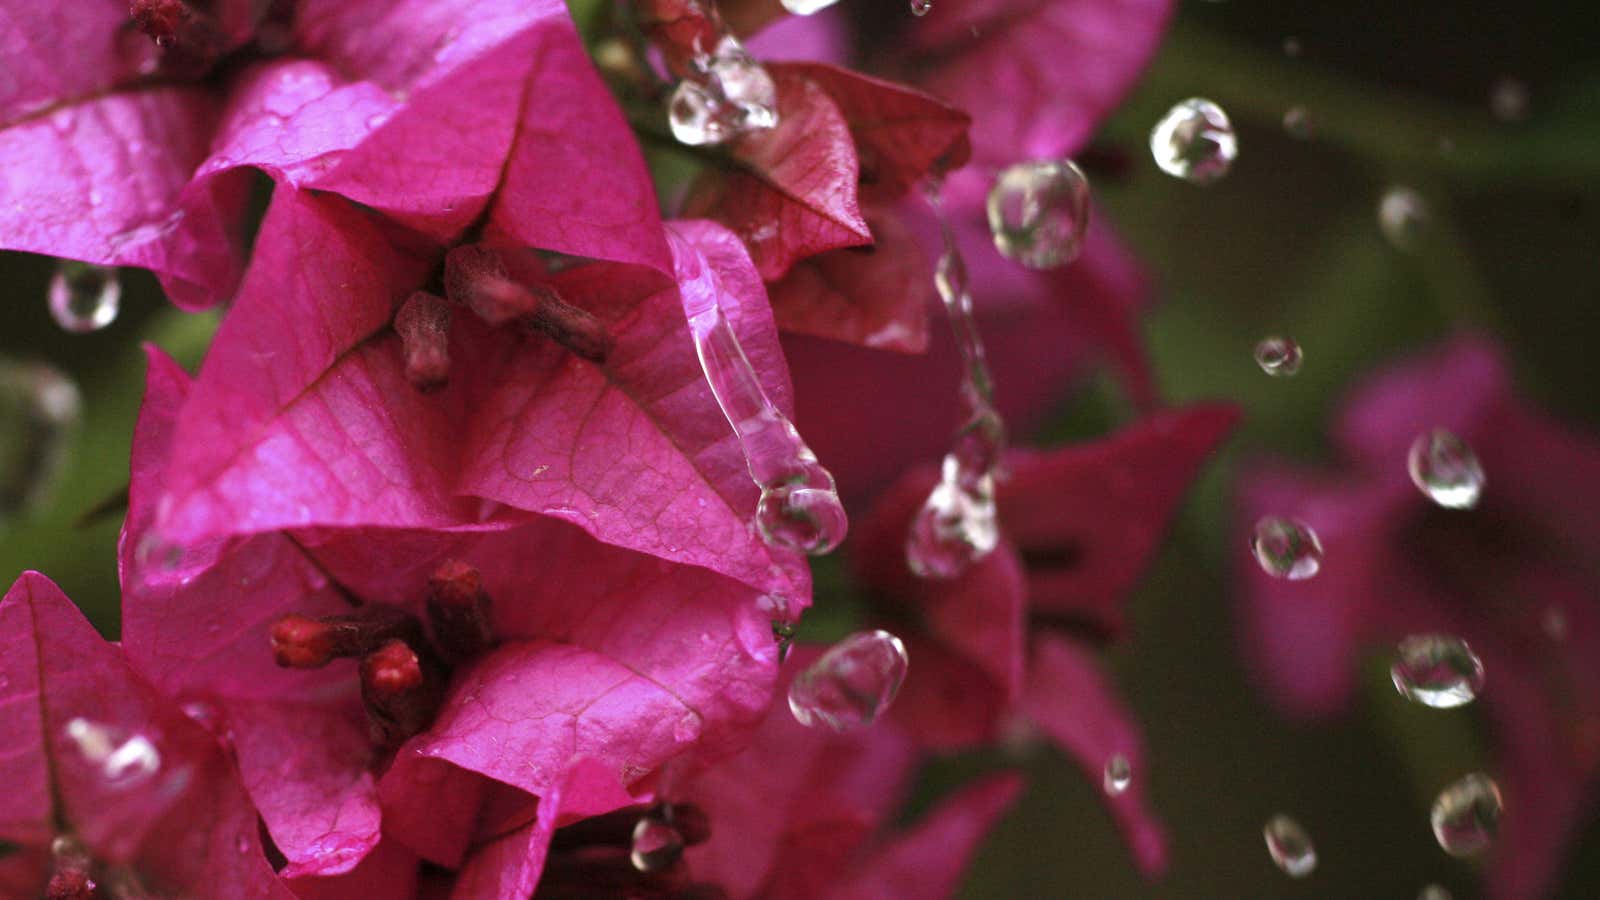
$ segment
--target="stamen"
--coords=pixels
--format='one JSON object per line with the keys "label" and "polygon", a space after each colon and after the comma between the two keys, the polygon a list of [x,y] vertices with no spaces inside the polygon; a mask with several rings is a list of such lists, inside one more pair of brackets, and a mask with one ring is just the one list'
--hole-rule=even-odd
{"label": "stamen", "polygon": [[448,298],[469,307],[487,323],[497,325],[516,320],[549,336],[575,354],[592,362],[604,363],[614,340],[601,321],[590,313],[565,301],[547,285],[526,286],[512,279],[499,255],[492,249],[478,245],[461,245],[447,254],[444,279]]}
{"label": "stamen", "polygon": [[46,900],[91,900],[96,897],[96,884],[90,876],[92,861],[85,848],[73,838],[63,836],[55,838],[51,846],[51,874],[46,890]]}
{"label": "stamen", "polygon": [[418,390],[425,393],[437,390],[447,385],[449,370],[449,330],[451,314],[448,302],[444,299],[423,291],[417,291],[406,300],[395,316],[393,326],[401,340],[407,380]]}
{"label": "stamen", "polygon": [[475,657],[488,649],[494,642],[490,613],[491,598],[483,589],[479,571],[464,563],[451,560],[442,563],[429,580],[428,614],[437,647],[450,661],[457,662]]}
{"label": "stamen", "polygon": [[362,695],[372,728],[374,741],[381,746],[394,747],[426,729],[432,722],[442,702],[446,680],[445,673],[430,659],[421,655],[404,640],[394,638],[361,659],[360,678]]}
{"label": "stamen", "polygon": [[285,668],[318,668],[337,658],[353,658],[367,655],[392,639],[408,640],[420,645],[423,636],[420,622],[404,610],[385,604],[369,604],[354,614],[315,619],[297,614],[287,614],[273,623],[270,633],[275,662]]}

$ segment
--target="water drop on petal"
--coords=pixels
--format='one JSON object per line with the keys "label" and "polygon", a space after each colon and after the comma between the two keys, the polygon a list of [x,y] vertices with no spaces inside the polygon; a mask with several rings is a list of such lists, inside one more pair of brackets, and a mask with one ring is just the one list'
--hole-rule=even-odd
{"label": "water drop on petal", "polygon": [[65,736],[74,744],[80,756],[97,770],[106,785],[115,789],[127,789],[147,781],[161,769],[161,755],[148,736],[141,734],[125,736],[112,728],[81,717],[73,717],[64,727]]}
{"label": "water drop on petal", "polygon": [[1089,219],[1089,183],[1083,172],[1071,160],[1035,160],[1012,164],[1000,173],[987,197],[987,216],[996,249],[1004,256],[1032,269],[1047,269],[1071,263],[1080,254]]}
{"label": "water drop on petal", "polygon": [[1175,105],[1153,128],[1150,135],[1150,149],[1159,168],[1168,174],[1198,185],[1210,184],[1227,174],[1238,154],[1237,139],[1228,116],[1218,105],[1204,98],[1190,98]]}
{"label": "water drop on petal", "polygon": [[1283,126],[1286,132],[1290,137],[1300,140],[1309,140],[1313,134],[1313,122],[1310,111],[1306,107],[1297,105],[1286,110],[1283,119]]}
{"label": "water drop on petal", "polygon": [[641,817],[631,834],[630,859],[636,871],[647,874],[658,872],[671,866],[681,857],[684,846],[682,835],[657,812],[653,811]]}
{"label": "water drop on petal", "polygon": [[764,539],[770,544],[813,555],[821,555],[833,551],[849,528],[847,516],[837,494],[832,477],[812,458],[799,460],[801,465],[793,479],[764,487],[758,503],[756,523]]}
{"label": "water drop on petal", "polygon": [[1260,341],[1254,348],[1254,358],[1259,367],[1267,374],[1273,376],[1293,376],[1299,372],[1303,361],[1303,350],[1293,339],[1277,336],[1270,336]]}
{"label": "water drop on petal", "polygon": [[1472,702],[1483,688],[1486,675],[1481,660],[1463,640],[1445,635],[1423,634],[1408,637],[1398,645],[1396,658],[1390,669],[1393,684],[1402,697],[1432,708],[1453,708]]}
{"label": "water drop on petal", "polygon": [[1465,776],[1442,790],[1432,807],[1430,818],[1432,829],[1441,848],[1451,855],[1460,857],[1476,855],[1487,849],[1493,841],[1503,807],[1500,790],[1494,781],[1480,772]]}
{"label": "water drop on petal", "polygon": [[1441,507],[1453,509],[1469,509],[1477,505],[1486,482],[1484,472],[1476,455],[1466,443],[1449,431],[1437,428],[1415,438],[1408,452],[1407,467],[1412,482],[1427,496]]}
{"label": "water drop on petal", "polygon": [[1130,763],[1123,754],[1114,754],[1105,764],[1103,775],[1103,786],[1106,793],[1111,796],[1121,795],[1131,785],[1132,773]]}
{"label": "water drop on petal", "polygon": [[48,306],[53,318],[62,329],[75,333],[87,333],[106,327],[116,319],[120,308],[121,289],[116,268],[61,259],[48,287]]}
{"label": "water drop on petal", "polygon": [[1301,878],[1310,874],[1317,866],[1317,856],[1309,834],[1292,818],[1281,814],[1275,816],[1267,822],[1263,830],[1264,839],[1272,861],[1284,872],[1294,878]]}
{"label": "water drop on petal", "polygon": [[1396,186],[1385,191],[1380,200],[1378,211],[1380,228],[1390,243],[1398,249],[1407,250],[1414,247],[1420,235],[1427,215],[1426,204],[1418,192],[1408,187]]}
{"label": "water drop on petal", "polygon": [[1296,520],[1268,515],[1256,523],[1250,541],[1250,549],[1262,569],[1271,576],[1291,580],[1304,580],[1315,576],[1320,569],[1323,553],[1319,539],[1310,526]]}
{"label": "water drop on petal", "polygon": [[16,513],[26,510],[47,497],[57,481],[73,435],[81,419],[82,400],[77,386],[60,371],[44,363],[24,362],[0,357],[0,524]]}
{"label": "water drop on petal", "polygon": [[932,0],[910,0],[909,6],[912,14],[918,17],[924,16],[931,11],[933,4]]}
{"label": "water drop on petal", "polygon": [[840,732],[871,725],[892,703],[907,673],[908,656],[901,640],[884,630],[856,632],[841,640],[795,677],[788,690],[788,702],[795,719],[807,727],[825,726]]}

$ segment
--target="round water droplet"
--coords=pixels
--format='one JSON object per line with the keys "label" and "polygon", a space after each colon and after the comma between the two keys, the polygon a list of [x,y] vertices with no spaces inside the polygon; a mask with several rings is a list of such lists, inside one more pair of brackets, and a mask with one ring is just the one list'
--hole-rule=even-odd
{"label": "round water droplet", "polygon": [[1445,887],[1435,884],[1431,884],[1424,887],[1418,895],[1418,900],[1453,900],[1451,893]]}
{"label": "round water droplet", "polygon": [[[998,544],[999,533],[992,475],[981,475],[972,484],[964,486],[958,480],[946,478],[935,487],[913,520],[906,544],[908,568],[919,577],[941,579],[955,578],[993,551]],[[952,457],[946,457],[945,467],[952,466]]]}
{"label": "round water droplet", "polygon": [[1478,503],[1486,482],[1484,472],[1474,452],[1465,442],[1447,430],[1436,428],[1415,438],[1408,452],[1407,467],[1412,482],[1427,496],[1441,507],[1453,509],[1470,509]]}
{"label": "round water droplet", "polygon": [[826,726],[839,732],[870,725],[887,709],[894,699],[907,672],[908,659],[903,643],[896,636],[881,630],[854,633],[837,643],[794,678],[788,692],[788,703],[796,720],[809,727]]}
{"label": "round water droplet", "polygon": [[1292,818],[1281,814],[1275,816],[1267,822],[1263,830],[1264,839],[1272,861],[1289,876],[1299,878],[1309,875],[1317,866],[1317,856],[1309,834]]}
{"label": "round water droplet", "polygon": [[1190,98],[1175,105],[1151,130],[1150,149],[1158,167],[1168,174],[1199,185],[1209,184],[1226,175],[1238,154],[1237,139],[1229,118],[1219,106],[1204,98]]}
{"label": "round water droplet", "polygon": [[827,8],[839,0],[782,0],[782,5],[786,11],[794,15],[808,16]]}
{"label": "round water droplet", "polygon": [[1118,796],[1125,792],[1131,783],[1132,775],[1131,767],[1127,758],[1121,754],[1114,754],[1105,764],[1103,776],[1103,786],[1106,793],[1112,796]]}
{"label": "round water droplet", "polygon": [[640,818],[632,833],[630,853],[630,860],[637,871],[647,874],[658,872],[671,866],[681,857],[684,846],[682,835],[657,813],[653,811]]}
{"label": "round water droplet", "polygon": [[987,215],[995,247],[1003,256],[1034,269],[1046,269],[1064,265],[1076,259],[1081,251],[1089,217],[1089,186],[1086,176],[1073,162],[1066,160],[1035,160],[1014,164],[1001,172],[987,197]]}
{"label": "round water droplet", "polygon": [[1398,645],[1396,658],[1390,669],[1393,684],[1402,697],[1432,708],[1453,708],[1472,702],[1483,687],[1486,675],[1482,662],[1464,640],[1444,635],[1425,634],[1408,637]]}
{"label": "round water droplet", "polygon": [[913,15],[920,17],[924,16],[931,11],[933,4],[932,0],[910,0],[909,7]]}
{"label": "round water droplet", "polygon": [[0,523],[42,501],[54,487],[81,416],[82,400],[76,385],[57,369],[44,363],[26,362],[0,357]]}
{"label": "round water droplet", "polygon": [[1404,250],[1413,248],[1419,239],[1427,214],[1425,202],[1418,192],[1408,187],[1398,186],[1387,190],[1380,200],[1378,215],[1381,230],[1390,243],[1398,249]]}
{"label": "round water droplet", "polygon": [[1502,122],[1519,121],[1527,117],[1529,102],[1528,86],[1519,80],[1510,77],[1498,79],[1491,87],[1489,97],[1489,105],[1491,113]]}
{"label": "round water droplet", "polygon": [[60,260],[48,288],[48,307],[57,324],[66,331],[77,333],[88,333],[106,327],[115,320],[119,312],[121,291],[116,269],[70,260]]}
{"label": "round water droplet", "polygon": [[1440,847],[1450,854],[1459,857],[1476,855],[1489,847],[1495,835],[1503,806],[1499,788],[1493,780],[1479,772],[1466,776],[1445,788],[1438,796],[1431,810],[1431,825]]}
{"label": "round water droplet", "polygon": [[161,769],[161,756],[149,737],[143,734],[123,735],[116,729],[81,717],[73,717],[64,728],[65,736],[74,744],[80,756],[95,768],[108,786],[118,789],[126,789],[147,781]]}
{"label": "round water droplet", "polygon": [[823,555],[835,549],[847,533],[848,519],[841,501],[833,488],[830,476],[826,485],[809,485],[805,483],[784,483],[763,488],[757,508],[756,523],[764,539],[770,544],[813,555]]}
{"label": "round water droplet", "polygon": [[1254,349],[1254,358],[1259,367],[1267,374],[1273,376],[1293,376],[1299,372],[1303,361],[1303,350],[1293,339],[1277,336],[1269,336],[1258,343]]}
{"label": "round water droplet", "polygon": [[1315,576],[1320,569],[1323,553],[1320,541],[1310,526],[1296,520],[1281,517],[1269,516],[1261,518],[1256,524],[1250,540],[1250,549],[1262,569],[1271,576],[1291,580],[1304,580]]}
{"label": "round water droplet", "polygon": [[1283,119],[1283,126],[1286,132],[1290,137],[1300,140],[1309,140],[1313,135],[1314,128],[1310,111],[1306,107],[1297,105],[1286,110]]}

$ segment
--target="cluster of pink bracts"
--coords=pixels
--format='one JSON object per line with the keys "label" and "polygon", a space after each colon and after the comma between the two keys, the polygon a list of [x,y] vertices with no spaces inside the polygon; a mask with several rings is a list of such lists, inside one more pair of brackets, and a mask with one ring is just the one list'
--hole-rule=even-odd
{"label": "cluster of pink bracts", "polygon": [[[834,65],[852,39],[836,15],[781,22],[751,46],[770,62],[782,121],[722,149],[683,199],[689,218],[665,222],[630,119],[660,107],[660,78],[610,57],[610,90],[558,0],[61,1],[0,13],[7,74],[0,82],[0,247],[153,271],[181,307],[230,306],[197,378],[152,349],[120,554],[123,641],[107,645],[46,576],[25,573],[0,604],[0,893],[54,898],[233,897],[929,897],[952,891],[968,856],[1020,787],[1004,776],[959,791],[907,832],[886,825],[925,754],[992,742],[1025,718],[1097,778],[1114,753],[1144,769],[1139,733],[1094,657],[1124,630],[1121,608],[1188,485],[1236,419],[1229,407],[1159,409],[1134,325],[1144,290],[1138,271],[1102,226],[1069,270],[1029,273],[998,260],[976,210],[991,170],[1019,159],[1074,155],[1152,53],[1169,10],[1165,0],[985,0],[944,8],[891,41],[858,34],[859,64],[918,86],[897,85]],[[796,615],[812,596],[804,558],[766,544],[750,525],[758,494],[697,360],[684,312],[709,285],[771,398],[795,419],[859,515],[845,555],[910,651],[911,675],[887,718],[847,736],[803,729],[774,698],[817,649],[802,645],[782,664],[770,623],[775,597]],[[1088,446],[1011,453],[1000,492],[1001,548],[955,581],[920,581],[905,568],[903,539],[951,427],[957,375],[949,342],[929,329],[931,221],[910,188],[945,171],[945,202],[972,268],[1005,414],[1026,429],[1092,356],[1111,358],[1145,417]],[[1139,780],[1106,801],[1144,871],[1162,869],[1166,847]],[[706,24],[696,3],[650,0],[636,19],[666,58]],[[650,815],[672,822],[687,849],[647,868],[629,862],[631,834]],[[270,205],[247,254],[239,238],[254,172],[274,182]],[[748,31],[772,21],[776,4],[723,4],[726,21]],[[1345,565],[1336,524],[1320,522],[1332,573]],[[1598,634],[1572,609],[1568,628]]]}

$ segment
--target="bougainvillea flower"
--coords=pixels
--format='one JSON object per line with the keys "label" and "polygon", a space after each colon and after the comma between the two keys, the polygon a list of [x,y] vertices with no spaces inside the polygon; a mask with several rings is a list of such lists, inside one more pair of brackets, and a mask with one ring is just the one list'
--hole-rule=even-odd
{"label": "bougainvillea flower", "polygon": [[2,52],[14,72],[0,91],[0,247],[153,270],[181,306],[202,306],[229,295],[240,273],[239,240],[249,167],[265,172],[280,183],[339,193],[438,238],[449,237],[480,218],[526,243],[582,254],[597,237],[623,249],[642,245],[635,232],[653,225],[653,213],[634,206],[633,180],[644,177],[623,119],[593,71],[563,4],[549,0],[303,0],[297,3],[138,1],[130,6],[74,0],[21,6],[6,13]]}
{"label": "bougainvillea flower", "polygon": [[0,884],[8,896],[90,897],[211,896],[224,884],[230,897],[291,898],[275,876],[259,839],[256,815],[223,748],[176,704],[133,671],[117,646],[106,643],[52,581],[35,572],[24,573],[0,601],[0,705],[6,726],[0,738],[0,832],[9,850],[0,861]]}
{"label": "bougainvillea flower", "polygon": [[[1488,886],[1496,898],[1545,896],[1578,829],[1587,821],[1600,759],[1600,623],[1592,603],[1600,585],[1594,511],[1600,500],[1600,439],[1578,433],[1519,402],[1499,348],[1469,335],[1378,374],[1354,393],[1335,424],[1332,436],[1346,463],[1340,470],[1319,472],[1282,465],[1254,466],[1240,484],[1239,505],[1243,527],[1268,514],[1298,518],[1316,530],[1325,552],[1318,576],[1298,583],[1271,579],[1241,553],[1245,644],[1263,689],[1285,710],[1308,716],[1330,715],[1347,707],[1355,691],[1360,650],[1422,632],[1463,638],[1482,660],[1487,681],[1478,699],[1494,736],[1493,772],[1506,798]],[[1424,496],[1408,477],[1408,452],[1413,440],[1437,427],[1452,432],[1475,451],[1487,479],[1480,501],[1473,509],[1443,509]]]}
{"label": "bougainvillea flower", "polygon": [[[997,498],[1004,539],[997,551],[953,581],[917,579],[906,569],[903,547],[907,525],[937,477],[931,468],[913,471],[886,492],[859,531],[852,559],[872,593],[875,607],[906,641],[913,665],[893,711],[910,732],[932,747],[956,748],[997,739],[1014,715],[1030,722],[1063,748],[1097,784],[1109,759],[1120,753],[1137,773],[1146,769],[1139,729],[1095,659],[1095,651],[1124,633],[1123,603],[1154,555],[1184,493],[1238,417],[1231,406],[1204,406],[1159,412],[1104,440],[1051,451],[1014,451],[1007,456]],[[1105,799],[1144,871],[1154,873],[1164,867],[1166,850],[1161,828],[1145,807],[1143,782],[1137,777],[1125,792]]]}
{"label": "bougainvillea flower", "polygon": [[341,875],[391,839],[417,858],[458,870],[463,884],[507,878],[501,893],[457,896],[527,896],[515,886],[539,877],[539,848],[558,824],[646,799],[662,763],[728,754],[759,719],[770,698],[777,656],[760,591],[729,576],[597,541],[574,523],[539,515],[491,529],[311,528],[227,536],[179,548],[140,541],[150,530],[181,413],[197,388],[168,360],[156,354],[136,441],[129,518],[123,542],[125,648],[137,668],[163,692],[204,710],[234,751],[242,777],[292,878]]}

